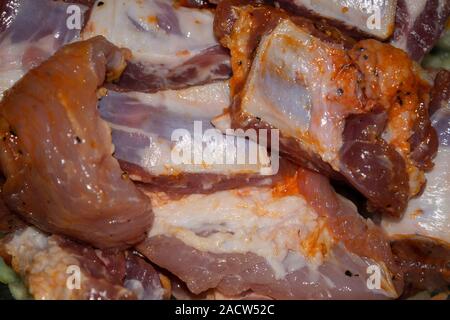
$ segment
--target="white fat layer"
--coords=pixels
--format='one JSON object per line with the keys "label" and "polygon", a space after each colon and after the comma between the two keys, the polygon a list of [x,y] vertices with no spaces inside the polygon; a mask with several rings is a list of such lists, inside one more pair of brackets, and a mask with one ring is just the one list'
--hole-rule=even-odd
{"label": "white fat layer", "polygon": [[418,197],[411,200],[408,205],[407,211],[401,220],[384,219],[383,226],[388,233],[392,236],[403,236],[407,235],[412,236],[417,235],[430,237],[450,244],[450,148],[450,109],[448,106],[437,111],[432,117],[433,125],[437,126],[437,121],[441,122],[437,128],[440,138],[440,145],[437,157],[434,160],[435,165],[432,171],[426,174],[427,183],[424,192]]}
{"label": "white fat layer", "polygon": [[155,217],[154,224],[149,233],[149,237],[162,235],[175,237],[197,250],[220,254],[240,254],[253,253],[265,258],[274,271],[275,275],[278,279],[282,278],[288,273],[306,267],[310,268],[313,273],[317,271],[317,267],[323,262],[324,257],[320,251],[312,252],[305,243],[314,231],[317,236],[317,243],[324,244],[328,249],[333,241],[325,228],[324,223],[313,210],[309,207],[301,196],[273,197],[271,188],[246,188],[244,189],[218,192],[210,195],[191,195],[178,200],[163,200],[153,193],[152,198]]}
{"label": "white fat layer", "polygon": [[[329,49],[344,50],[339,46],[325,43],[311,35],[288,20],[283,20],[273,32],[264,38],[260,45],[245,87],[241,107],[247,112],[281,130],[284,135],[294,137],[306,141],[303,146],[320,155],[324,161],[338,169],[337,159],[339,150],[342,144],[342,134],[346,112],[345,107],[328,100],[327,96],[336,92],[337,88],[333,76],[336,67]],[[305,136],[312,138],[304,140]]]}
{"label": "white fat layer", "polygon": [[[138,300],[162,300],[165,292],[164,290],[157,281],[158,280],[153,280],[154,282],[152,286],[148,286],[152,289],[148,290],[145,290],[141,281],[134,279],[130,279],[132,280],[126,280],[123,286],[135,294]],[[155,288],[159,288],[160,289],[155,289]]]}
{"label": "white fat layer", "polygon": [[[169,65],[177,65],[190,58],[202,50],[219,44],[213,35],[213,15],[210,11],[174,6],[174,1],[150,0],[145,1],[137,0],[107,0],[100,7],[97,2],[94,6],[89,21],[81,36],[86,39],[96,35],[102,35],[117,46],[129,48],[133,54],[133,60],[145,63]],[[180,33],[175,29],[179,28]]]}
{"label": "white fat layer", "polygon": [[[152,175],[169,175],[181,173],[203,173],[236,174],[254,173],[258,174],[270,166],[270,159],[266,148],[259,147],[256,142],[240,137],[223,135],[217,130],[218,139],[205,142],[203,148],[197,148],[195,142],[194,121],[201,120],[201,134],[206,134],[207,130],[212,130],[211,120],[222,113],[230,104],[229,86],[227,82],[217,82],[211,84],[179,90],[172,90],[162,91],[152,94],[134,92],[120,95],[126,95],[144,106],[151,108],[158,106],[164,107],[169,112],[185,119],[189,123],[189,127],[181,128],[185,133],[182,138],[178,138],[174,141],[164,139],[160,137],[159,132],[152,131],[152,128],[133,128],[108,122],[109,126],[114,130],[146,136],[149,140],[148,145],[138,151],[138,160],[134,164],[138,165]],[[192,163],[180,163],[180,161],[174,161],[173,153],[178,154],[180,150],[187,150],[191,150]],[[237,157],[241,154],[246,155],[248,159],[250,153],[257,156],[256,161],[238,162]],[[197,163],[194,159],[202,159],[201,163]],[[126,161],[129,159],[120,159]]]}
{"label": "white fat layer", "polygon": [[[385,39],[391,35],[394,28],[396,8],[396,0],[308,0],[293,0],[292,2],[296,5],[307,9],[321,16],[342,22],[343,23],[379,38]],[[377,20],[372,19],[377,15]],[[416,2],[415,0],[410,2]]]}

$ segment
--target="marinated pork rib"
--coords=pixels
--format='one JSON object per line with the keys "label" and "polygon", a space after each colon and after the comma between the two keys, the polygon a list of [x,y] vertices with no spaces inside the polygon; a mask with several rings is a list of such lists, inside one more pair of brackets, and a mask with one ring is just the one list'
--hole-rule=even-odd
{"label": "marinated pork rib", "polygon": [[[379,298],[396,297],[402,290],[396,286],[401,279],[394,264],[388,241],[378,227],[360,217],[351,203],[337,195],[323,176],[300,169],[286,177],[284,181],[273,187],[243,187],[233,190],[222,191],[207,195],[193,194],[174,200],[161,193],[151,193],[155,215],[155,221],[148,238],[136,248],[154,263],[174,274],[186,283],[189,289],[196,295],[210,289],[215,289],[225,296],[236,296],[250,291],[256,294],[279,299]],[[367,286],[367,268],[371,265],[379,266],[382,275],[381,290],[370,290]]]}
{"label": "marinated pork rib", "polygon": [[162,299],[166,292],[162,285],[158,274],[151,265],[140,257],[130,252],[103,251],[78,244],[59,236],[54,235],[48,236],[30,226],[24,229],[16,231],[0,241],[0,252],[5,260],[10,261],[13,268],[22,278],[34,299],[55,300],[80,300],[141,299],[150,300]]}
{"label": "marinated pork rib", "polygon": [[398,0],[396,18],[396,28],[391,43],[395,46],[400,48],[408,52],[411,58],[418,61],[422,59],[434,46],[440,37],[445,27],[446,22],[450,14],[450,2],[447,0]]}
{"label": "marinated pork rib", "polygon": [[99,117],[97,106],[97,89],[104,81],[116,78],[125,66],[124,53],[102,37],[96,37],[87,41],[79,42],[63,47],[48,60],[29,72],[6,93],[0,104],[0,148],[2,152],[0,156],[1,169],[6,180],[2,190],[4,200],[10,209],[18,213],[31,223],[46,231],[62,234],[84,241],[101,248],[130,246],[142,240],[152,221],[151,203],[123,173],[116,159],[112,158],[113,148],[109,126]]}
{"label": "marinated pork rib", "polygon": [[[0,92],[2,93],[9,88],[31,68],[36,66],[53,54],[58,48],[78,37],[80,33],[80,29],[75,28],[71,29],[67,27],[67,21],[69,16],[67,10],[71,3],[67,3],[44,0],[35,0],[31,1],[23,0],[9,0],[0,2],[0,10],[2,13],[0,20]],[[79,5],[81,17],[80,24],[83,24],[83,13],[87,10],[87,6]]]}
{"label": "marinated pork rib", "polygon": [[419,61],[433,48],[443,31],[447,20],[450,14],[450,2],[446,0],[335,0],[277,0],[274,2],[284,9],[298,15],[310,17],[314,19],[321,18],[327,18],[330,23],[350,32],[358,37],[373,37],[388,41],[395,46],[404,50],[414,60]]}
{"label": "marinated pork rib", "polygon": [[229,64],[229,56],[226,50],[217,43],[213,33],[213,13],[207,10],[192,9],[176,6],[174,1],[164,1],[160,0],[140,1],[111,0],[109,1],[98,1],[94,6],[82,36],[86,39],[96,35],[102,35],[119,47],[126,47],[132,50],[133,56],[126,69],[114,88],[118,89],[148,92],[154,92],[165,89],[177,89],[229,78],[231,71]]}
{"label": "marinated pork rib", "polygon": [[435,165],[432,171],[426,174],[427,182],[425,188],[420,195],[409,202],[404,216],[400,219],[384,217],[382,221],[382,227],[392,240],[392,247],[398,264],[404,273],[405,281],[405,287],[404,296],[408,296],[423,290],[432,291],[446,289],[450,281],[450,200],[448,196],[450,192],[450,151],[449,147],[450,129],[450,72],[442,71],[436,77],[430,108],[432,113],[431,120],[438,133],[440,144],[438,154],[434,161]]}
{"label": "marinated pork rib", "polygon": [[[222,188],[229,188],[263,180],[274,171],[278,169],[271,162],[266,149],[243,137],[226,137],[212,127],[211,120],[229,106],[229,88],[227,82],[219,82],[211,84],[174,91],[170,90],[149,94],[133,92],[129,93],[110,92],[99,102],[100,115],[112,129],[112,136],[115,149],[114,157],[120,161],[121,167],[133,180],[146,183],[147,187],[178,193],[212,192]],[[240,154],[248,160],[238,163]],[[249,159],[254,152],[257,157]],[[211,133],[211,139],[206,137]]]}
{"label": "marinated pork rib", "polygon": [[423,191],[420,196],[410,201],[404,216],[400,221],[396,219],[383,219],[383,228],[394,238],[402,238],[406,236],[419,236],[431,238],[446,244],[450,247],[450,135],[450,72],[442,71],[437,77],[436,82],[439,92],[443,96],[437,96],[433,95],[432,105],[438,108],[433,114],[431,118],[433,125],[437,131],[440,143],[438,153],[434,161],[436,165],[431,172],[427,173],[427,183]]}
{"label": "marinated pork rib", "polygon": [[282,11],[268,7],[228,6],[222,1],[217,10],[215,28],[221,42],[231,50],[233,67],[232,92],[234,99],[230,112],[233,127],[248,128],[277,128],[281,131],[280,152],[300,164],[327,174],[338,179],[344,178],[368,199],[371,207],[393,216],[400,216],[406,206],[408,199],[418,193],[425,181],[424,171],[432,167],[432,160],[437,148],[437,138],[428,118],[428,105],[430,82],[417,64],[410,60],[404,52],[389,45],[372,40],[364,40],[356,43],[330,28],[299,17],[291,18]]}

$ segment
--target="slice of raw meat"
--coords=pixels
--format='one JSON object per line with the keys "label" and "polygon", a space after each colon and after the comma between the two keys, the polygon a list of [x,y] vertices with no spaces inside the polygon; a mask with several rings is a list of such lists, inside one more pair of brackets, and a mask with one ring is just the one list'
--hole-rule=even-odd
{"label": "slice of raw meat", "polygon": [[[185,282],[190,291],[197,295],[212,288],[227,296],[237,296],[247,292],[279,299],[318,299],[381,298],[396,297],[401,291],[401,274],[397,273],[388,241],[379,228],[359,216],[353,204],[337,195],[323,176],[301,169],[285,177],[284,181],[272,187],[243,187],[233,190],[222,191],[207,195],[191,194],[175,200],[162,193],[149,193],[154,207],[155,221],[148,238],[136,248],[154,263],[172,273]],[[381,287],[377,289],[369,283],[370,273],[374,270],[378,272]]]}
{"label": "slice of raw meat", "polygon": [[1,170],[6,179],[2,189],[3,198],[10,209],[43,230],[66,235],[102,248],[130,246],[142,240],[152,221],[151,203],[122,172],[116,159],[112,157],[113,150],[110,129],[100,117],[97,108],[97,90],[106,79],[111,80],[117,77],[125,66],[126,50],[120,50],[101,36],[89,40],[64,46],[48,60],[30,71],[7,92],[0,104],[0,147],[2,151],[0,158]]}
{"label": "slice of raw meat", "polygon": [[112,0],[108,1],[98,1],[94,6],[86,26],[83,31],[82,37],[86,39],[96,35],[103,35],[110,41],[120,47],[127,47],[132,51],[133,57],[119,80],[113,87],[117,90],[152,92],[167,89],[177,89],[230,78],[231,70],[229,64],[229,56],[226,50],[219,45],[213,34],[213,13],[207,10],[203,10],[181,7],[173,1],[152,0],[140,1]]}

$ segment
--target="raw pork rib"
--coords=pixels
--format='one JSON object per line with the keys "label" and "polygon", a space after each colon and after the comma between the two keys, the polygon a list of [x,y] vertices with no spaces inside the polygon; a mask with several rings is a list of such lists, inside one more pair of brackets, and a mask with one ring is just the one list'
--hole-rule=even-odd
{"label": "raw pork rib", "polygon": [[117,46],[129,48],[133,54],[131,61],[121,77],[114,87],[121,90],[132,91],[154,92],[165,89],[177,89],[229,78],[231,72],[228,52],[218,44],[213,33],[213,13],[207,10],[193,9],[175,6],[174,1],[150,0],[145,1],[133,0],[111,0],[107,1],[98,1],[94,6],[89,19],[82,35],[84,39],[97,35],[102,35]]}
{"label": "raw pork rib", "polygon": [[[233,190],[222,191],[207,195],[193,194],[174,200],[161,193],[149,193],[154,207],[155,221],[148,238],[136,248],[154,263],[171,272],[184,281],[193,293],[198,294],[210,289],[215,289],[227,296],[236,296],[248,292],[279,299],[332,298],[385,298],[397,296],[401,291],[401,274],[397,274],[389,244],[383,233],[372,223],[361,218],[353,204],[337,195],[323,176],[300,169],[286,176],[284,181],[272,187],[243,187]],[[367,269],[371,264],[380,270],[382,277],[380,290],[370,290],[367,285],[368,277]]]}

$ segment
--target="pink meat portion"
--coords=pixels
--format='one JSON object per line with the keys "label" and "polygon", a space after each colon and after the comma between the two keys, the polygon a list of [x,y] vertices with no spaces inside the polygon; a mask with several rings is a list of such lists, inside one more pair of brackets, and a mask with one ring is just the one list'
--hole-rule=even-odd
{"label": "pink meat portion", "polygon": [[142,240],[152,221],[151,203],[124,175],[117,161],[112,157],[113,149],[109,127],[99,118],[96,90],[105,81],[105,75],[110,79],[116,78],[124,66],[124,53],[100,36],[83,42],[79,42],[63,47],[51,58],[27,74],[11,89],[7,91],[0,105],[1,129],[1,167],[6,180],[2,191],[5,201],[9,208],[43,230],[66,235],[102,248],[109,247],[127,247]]}
{"label": "pink meat portion", "polygon": [[[193,294],[200,294],[212,289],[226,296],[238,296],[248,292],[276,299],[354,299],[394,297],[401,292],[401,276],[394,262],[388,240],[378,227],[360,217],[351,203],[337,195],[324,177],[304,170],[299,170],[291,182],[274,187],[272,197],[261,202],[257,199],[247,195],[253,191],[244,187],[236,191],[226,191],[175,202],[171,204],[172,200],[160,207],[158,201],[154,202],[155,228],[171,226],[173,233],[152,231],[147,239],[137,246],[137,250],[157,265],[169,271],[183,281]],[[233,248],[240,246],[223,243],[217,235],[225,235],[225,240],[240,232],[232,227],[236,219],[246,219],[243,211],[257,203],[257,207],[270,208],[272,200],[291,196],[300,197],[305,200],[309,209],[298,207],[298,215],[305,218],[309,215],[303,210],[311,210],[325,221],[324,227],[330,234],[333,244],[327,245],[318,240],[325,236],[321,228],[313,239],[314,245],[308,249],[319,248],[324,252],[324,259],[317,265],[307,258],[310,253],[301,252],[300,264],[293,263],[292,256],[288,253],[282,264],[288,266],[284,275],[280,276],[269,261],[270,257],[250,251],[237,253]],[[367,286],[368,277],[367,268],[371,264],[382,265],[382,290],[370,290]],[[287,203],[277,205],[277,210],[266,213],[258,211],[259,215],[278,216],[280,220],[291,211],[291,206]],[[196,234],[198,240],[191,242],[182,236],[184,227]],[[279,232],[287,232],[294,222],[280,224]],[[205,211],[206,216],[215,219],[199,218],[196,211]],[[212,249],[203,249],[195,246],[209,242]],[[271,233],[260,222],[258,226],[264,234]],[[240,199],[235,207],[228,207],[222,203],[231,204],[235,202],[236,196]],[[248,242],[257,235],[248,233]],[[278,248],[283,248],[282,240],[277,240]],[[160,209],[166,205],[177,209]],[[212,209],[207,209],[206,203],[212,203]],[[262,246],[271,246],[273,239]],[[191,206],[191,202],[196,202],[195,210]],[[248,227],[243,220],[241,228]],[[255,192],[265,192],[263,187]],[[273,223],[279,224],[279,220],[275,219]],[[181,221],[190,221],[185,224]],[[305,231],[297,231],[301,234]]]}
{"label": "pink meat portion", "polygon": [[[277,299],[386,299],[383,294],[376,293],[368,289],[366,283],[366,264],[356,263],[346,250],[339,250],[334,253],[340,257],[338,261],[329,262],[320,266],[319,272],[324,276],[317,279],[310,276],[308,268],[301,269],[289,274],[283,279],[277,280],[264,258],[251,254],[238,255],[234,254],[213,254],[199,251],[187,246],[177,239],[162,236],[149,239],[139,246],[139,250],[155,263],[173,273],[185,281],[191,291],[198,294],[214,287],[223,294],[231,296],[237,295],[250,290],[256,293]],[[334,282],[330,287],[329,278]],[[170,254],[174,252],[178,254]]]}

